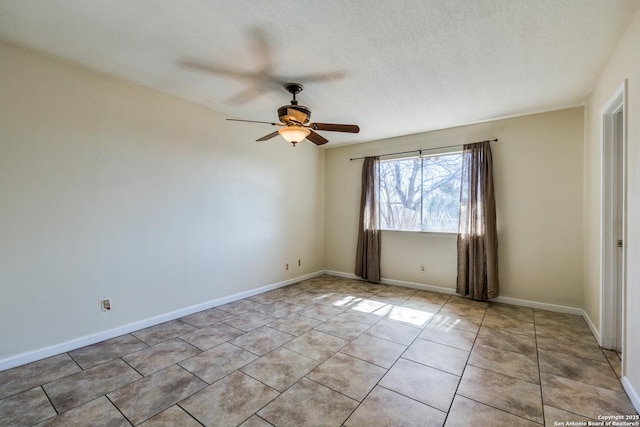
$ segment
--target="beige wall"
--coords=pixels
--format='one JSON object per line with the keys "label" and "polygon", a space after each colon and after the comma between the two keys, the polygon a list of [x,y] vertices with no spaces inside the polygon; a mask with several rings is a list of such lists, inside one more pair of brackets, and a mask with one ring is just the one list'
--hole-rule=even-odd
{"label": "beige wall", "polygon": [[[351,157],[449,145],[498,138],[499,142],[492,144],[497,205],[501,296],[573,307],[582,307],[582,219],[583,107],[564,110],[496,121],[355,145],[327,149],[326,154],[325,216],[326,220],[326,265],[328,270],[353,274],[359,204],[362,161],[349,161]],[[387,279],[398,280],[454,289],[456,278],[456,234],[384,231],[382,235],[382,276]],[[427,273],[420,273],[419,264],[427,264]]]}
{"label": "beige wall", "polygon": [[[256,126],[225,122],[223,117],[209,110],[97,75],[74,66],[0,44],[0,302],[0,361],[8,357],[109,330],[193,305],[323,270],[324,224],[323,212],[324,154],[312,144],[301,144],[295,149],[279,139],[258,145],[254,140],[266,131]],[[98,305],[101,297],[112,297],[112,313],[102,313]],[[284,272],[286,261],[293,267]]]}
{"label": "beige wall", "polygon": [[629,385],[635,390],[635,402],[636,408],[640,407],[640,334],[638,330],[640,323],[640,311],[637,306],[640,299],[640,265],[637,261],[640,257],[640,221],[638,215],[640,211],[640,56],[638,48],[640,44],[640,12],[635,17],[602,74],[587,102],[585,110],[585,137],[584,246],[584,309],[597,328],[601,325],[600,313],[601,247],[602,192],[601,187],[602,161],[601,116],[604,106],[622,83],[627,79],[627,150],[626,154],[627,184],[627,230],[625,241],[627,265],[626,276],[626,296],[625,317],[626,338],[623,343],[623,361],[625,365],[626,382],[625,386],[629,392]]}

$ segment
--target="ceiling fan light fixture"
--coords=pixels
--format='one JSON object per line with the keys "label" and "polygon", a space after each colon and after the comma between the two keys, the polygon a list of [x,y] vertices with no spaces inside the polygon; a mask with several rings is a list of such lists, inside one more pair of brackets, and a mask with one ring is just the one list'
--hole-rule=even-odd
{"label": "ceiling fan light fixture", "polygon": [[306,138],[310,133],[310,129],[299,126],[287,126],[279,129],[278,132],[284,139],[291,143],[295,146],[296,143],[300,142]]}

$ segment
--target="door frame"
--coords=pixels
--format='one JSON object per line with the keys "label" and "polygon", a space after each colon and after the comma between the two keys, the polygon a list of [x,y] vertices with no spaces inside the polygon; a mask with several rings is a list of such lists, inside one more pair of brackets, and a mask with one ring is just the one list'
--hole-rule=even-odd
{"label": "door frame", "polygon": [[[627,106],[627,80],[625,80],[614,93],[601,111],[602,125],[602,216],[601,239],[601,295],[600,318],[600,334],[602,347],[615,349],[619,342],[623,355],[626,341],[625,320],[626,270],[626,188]],[[622,266],[618,266],[617,221],[619,215],[621,219],[622,233],[621,238],[623,242],[621,261]],[[616,125],[616,115],[622,111],[622,135],[618,135],[619,131]],[[622,188],[618,189],[618,172],[622,177],[621,182]],[[621,150],[622,162],[618,165],[619,150]],[[621,313],[622,323],[618,325],[618,312]]]}

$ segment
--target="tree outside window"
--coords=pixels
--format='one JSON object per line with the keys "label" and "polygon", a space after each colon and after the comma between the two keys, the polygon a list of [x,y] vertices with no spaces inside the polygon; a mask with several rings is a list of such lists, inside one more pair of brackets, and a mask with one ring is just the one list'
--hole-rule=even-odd
{"label": "tree outside window", "polygon": [[462,163],[462,154],[458,152],[409,158],[380,161],[379,188],[379,207],[381,228],[391,230],[404,230],[442,232],[457,232],[458,226],[460,199],[460,186]]}

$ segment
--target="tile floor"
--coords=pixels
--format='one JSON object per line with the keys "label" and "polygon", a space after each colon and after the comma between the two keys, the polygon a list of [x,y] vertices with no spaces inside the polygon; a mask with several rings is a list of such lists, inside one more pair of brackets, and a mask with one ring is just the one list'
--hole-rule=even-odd
{"label": "tile floor", "polygon": [[500,304],[475,302],[459,297],[328,276],[323,276],[208,310],[0,373],[0,426],[147,426],[368,426],[553,426],[555,421],[595,421],[599,415],[636,414],[619,381],[620,361],[618,353],[601,350],[581,317]]}

